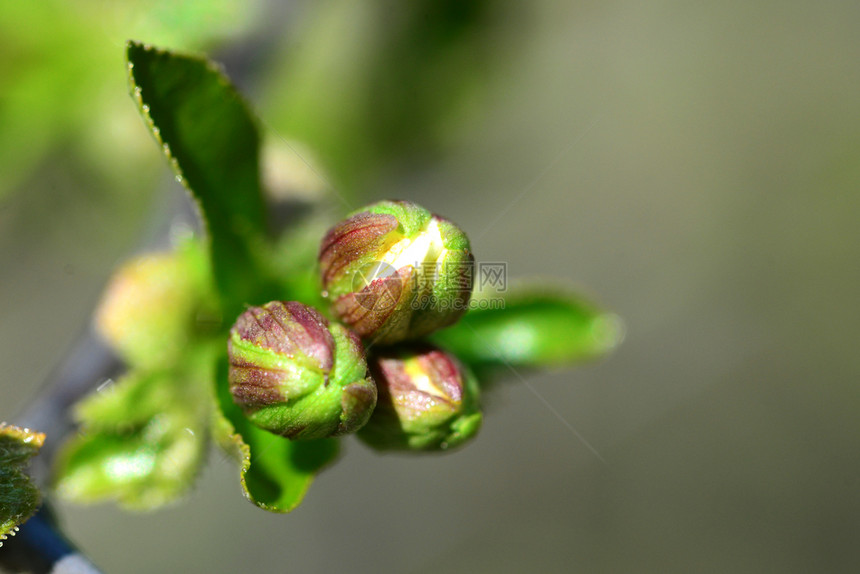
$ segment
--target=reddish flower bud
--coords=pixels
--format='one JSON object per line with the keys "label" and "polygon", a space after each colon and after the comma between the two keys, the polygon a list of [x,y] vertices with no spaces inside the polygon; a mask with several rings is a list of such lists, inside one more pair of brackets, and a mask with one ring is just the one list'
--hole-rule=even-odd
{"label": "reddish flower bud", "polygon": [[458,446],[474,436],[480,428],[482,417],[478,404],[479,389],[475,378],[450,354],[430,345],[412,345],[399,348],[387,349],[369,360],[370,370],[378,388],[378,404],[369,422],[363,427],[358,436],[369,445],[382,450],[442,450]]}
{"label": "reddish flower bud", "polygon": [[376,343],[390,344],[423,336],[457,321],[467,310],[472,288],[473,258],[467,236],[452,223],[413,203],[402,201],[383,201],[364,208],[332,228],[323,240],[320,251],[322,283],[333,310],[342,321],[361,336]]}
{"label": "reddish flower bud", "polygon": [[341,325],[330,323],[315,309],[296,302],[272,302],[260,307],[252,307],[240,316],[232,328],[228,345],[230,360],[229,382],[233,398],[253,423],[269,431],[292,438],[320,438],[354,432],[368,420],[376,402],[376,386],[368,376],[363,347],[357,337]]}

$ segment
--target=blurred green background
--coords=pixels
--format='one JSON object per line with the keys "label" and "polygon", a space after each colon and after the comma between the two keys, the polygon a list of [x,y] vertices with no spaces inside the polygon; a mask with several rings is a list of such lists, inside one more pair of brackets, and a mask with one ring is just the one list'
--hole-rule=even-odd
{"label": "blurred green background", "polygon": [[[127,36],[174,48],[204,50],[220,61],[242,87],[270,134],[303,140],[325,166],[332,205],[342,209],[385,197],[409,198],[453,219],[469,232],[478,261],[507,261],[512,278],[536,275],[571,281],[625,318],[628,336],[615,355],[598,365],[511,381],[488,398],[488,418],[478,439],[462,451],[438,457],[379,456],[350,440],[342,462],[320,476],[301,507],[288,516],[266,514],[242,499],[233,465],[216,452],[191,499],[162,512],[131,516],[111,507],[59,507],[68,532],[108,572],[194,571],[397,572],[854,572],[860,560],[860,389],[855,327],[860,319],[860,234],[856,228],[860,211],[860,3],[835,1],[603,2],[345,2],[58,2],[4,3],[0,11],[0,417],[14,423],[80,333],[112,267],[138,247],[181,196],[127,95],[122,45]],[[548,409],[544,401],[590,442],[601,460]]]}

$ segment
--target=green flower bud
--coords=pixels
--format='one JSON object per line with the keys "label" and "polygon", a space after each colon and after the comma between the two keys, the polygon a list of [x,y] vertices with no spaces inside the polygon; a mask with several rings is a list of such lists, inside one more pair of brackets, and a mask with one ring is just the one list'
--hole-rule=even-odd
{"label": "green flower bud", "polygon": [[95,314],[95,326],[102,339],[130,364],[137,367],[161,367],[174,364],[186,348],[186,343],[199,333],[215,329],[219,321],[210,287],[209,269],[206,253],[199,242],[185,241],[172,252],[150,254],[137,257],[123,265],[114,275],[105,290]]}
{"label": "green flower bud", "polygon": [[331,300],[333,312],[346,324],[361,336],[375,343],[389,344],[420,337],[456,322],[467,310],[472,288],[473,258],[467,236],[454,224],[413,203],[402,201],[384,201],[369,206],[355,213],[331,229],[323,240],[320,251],[321,276],[325,294]]}
{"label": "green flower bud", "polygon": [[366,423],[376,404],[377,392],[373,380],[368,377],[364,351],[359,338],[340,324],[330,323],[316,310],[297,302],[276,302],[259,307],[251,307],[238,318],[231,331],[228,346],[230,361],[229,382],[233,400],[254,424],[271,432],[293,439],[308,439],[335,436],[356,431]]}
{"label": "green flower bud", "polygon": [[459,446],[474,436],[481,426],[482,416],[478,404],[479,387],[475,379],[451,354],[429,345],[424,344],[388,349],[369,359],[370,370],[378,388],[378,404],[370,420],[357,435],[366,443],[379,450],[442,450]]}

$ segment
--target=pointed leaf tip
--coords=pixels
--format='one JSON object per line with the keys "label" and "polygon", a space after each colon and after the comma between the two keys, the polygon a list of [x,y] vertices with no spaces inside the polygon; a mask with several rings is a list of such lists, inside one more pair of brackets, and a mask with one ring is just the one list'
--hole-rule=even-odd
{"label": "pointed leaf tip", "polygon": [[260,138],[255,120],[237,91],[219,67],[203,57],[166,51],[130,40],[126,46],[131,94],[153,136],[161,147],[177,175],[177,180],[187,187],[196,201],[208,232],[214,278],[228,315],[238,314],[244,303],[255,300],[258,287],[257,261],[252,252],[265,236],[265,208],[261,190],[259,167]]}

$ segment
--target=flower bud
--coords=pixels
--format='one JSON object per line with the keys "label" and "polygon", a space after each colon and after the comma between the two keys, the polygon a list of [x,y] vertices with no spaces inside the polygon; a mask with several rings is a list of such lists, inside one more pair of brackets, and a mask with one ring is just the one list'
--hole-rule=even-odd
{"label": "flower bud", "polygon": [[297,302],[275,302],[259,307],[251,307],[238,318],[231,331],[228,346],[230,360],[229,383],[233,400],[257,426],[292,439],[308,439],[335,436],[356,431],[368,420],[376,403],[376,385],[368,376],[364,352],[360,339],[340,324],[330,323],[316,310]]}
{"label": "flower bud", "polygon": [[361,336],[375,343],[389,344],[420,337],[456,322],[466,312],[472,288],[473,258],[467,236],[452,223],[413,203],[402,201],[384,201],[369,206],[354,214],[331,229],[323,240],[320,251],[321,277],[326,296],[331,300],[333,312],[347,325]]}
{"label": "flower bud", "polygon": [[478,404],[479,391],[477,381],[452,355],[435,347],[424,344],[386,350],[369,359],[370,370],[378,389],[378,404],[370,420],[357,435],[366,443],[379,450],[442,450],[459,446],[474,436],[481,426],[482,416]]}
{"label": "flower bud", "polygon": [[98,333],[123,359],[133,366],[148,368],[174,364],[186,347],[185,343],[200,333],[216,328],[219,321],[210,287],[209,266],[205,251],[200,242],[185,241],[172,252],[149,254],[137,257],[123,265],[114,275],[105,290],[95,314],[95,325]]}

